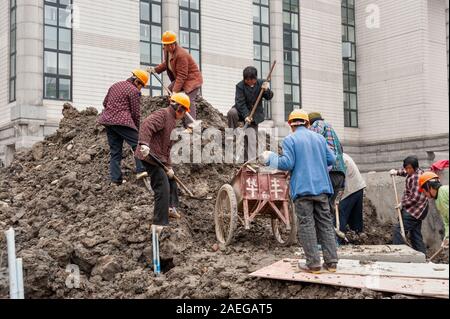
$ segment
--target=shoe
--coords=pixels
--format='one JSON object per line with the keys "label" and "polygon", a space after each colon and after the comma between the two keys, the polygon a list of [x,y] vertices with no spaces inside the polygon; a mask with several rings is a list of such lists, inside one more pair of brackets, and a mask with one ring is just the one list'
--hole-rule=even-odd
{"label": "shoe", "polygon": [[181,215],[177,212],[176,208],[169,208],[169,218],[180,219],[181,217]]}
{"label": "shoe", "polygon": [[337,271],[337,263],[324,263],[323,266],[323,268],[329,272],[334,273]]}
{"label": "shoe", "polygon": [[123,181],[113,181],[111,182],[111,186],[119,186],[126,183],[127,181],[125,180],[121,180]]}
{"label": "shoe", "polygon": [[143,179],[144,178],[148,177],[148,173],[145,171],[143,172],[137,173],[136,175],[136,179],[139,180]]}
{"label": "shoe", "polygon": [[299,263],[298,265],[299,269],[305,272],[313,274],[320,274],[322,269],[321,267],[310,267],[303,263]]}

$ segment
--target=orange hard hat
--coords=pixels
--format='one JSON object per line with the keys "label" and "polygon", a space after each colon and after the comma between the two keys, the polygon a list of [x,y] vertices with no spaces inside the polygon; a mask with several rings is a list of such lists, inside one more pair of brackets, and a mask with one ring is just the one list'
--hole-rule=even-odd
{"label": "orange hard hat", "polygon": [[172,44],[176,42],[177,40],[177,35],[173,32],[171,31],[167,31],[163,33],[162,38],[162,44]]}
{"label": "orange hard hat", "polygon": [[419,192],[423,192],[423,188],[422,188],[424,184],[431,180],[435,179],[439,179],[439,176],[433,172],[426,172],[419,176]]}
{"label": "orange hard hat", "polygon": [[180,92],[181,93],[176,93],[171,96],[171,100],[181,105],[185,108],[187,112],[190,112],[190,104],[191,104],[189,96],[184,93]]}
{"label": "orange hard hat", "polygon": [[141,81],[144,86],[146,86],[148,82],[149,78],[148,73],[146,71],[138,69],[136,69],[132,71],[132,74]]}
{"label": "orange hard hat", "polygon": [[301,109],[294,109],[290,114],[288,119],[288,123],[291,125],[292,122],[296,120],[305,120],[303,121],[309,122],[309,117],[307,112]]}

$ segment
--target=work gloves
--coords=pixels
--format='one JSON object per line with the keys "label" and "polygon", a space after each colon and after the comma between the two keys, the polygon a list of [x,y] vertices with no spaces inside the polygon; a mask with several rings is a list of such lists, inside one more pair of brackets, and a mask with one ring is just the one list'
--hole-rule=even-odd
{"label": "work gloves", "polygon": [[269,82],[265,81],[265,83],[264,81],[261,88],[266,91],[269,89]]}
{"label": "work gloves", "polygon": [[140,150],[143,156],[146,157],[150,154],[150,148],[146,145],[141,145],[140,148]]}
{"label": "work gloves", "polygon": [[264,151],[260,156],[260,160],[263,164],[267,165],[269,161],[270,155],[274,153],[270,151]]}
{"label": "work gloves", "polygon": [[399,204],[395,205],[395,209],[400,209],[401,211],[402,205],[400,202]]}
{"label": "work gloves", "polygon": [[398,173],[398,171],[394,169],[391,169],[389,173],[390,173],[391,176],[396,176]]}
{"label": "work gloves", "polygon": [[152,66],[151,66],[147,68],[147,72],[151,74],[153,73],[157,73],[155,71],[155,68]]}
{"label": "work gloves", "polygon": [[166,173],[169,179],[173,179],[175,174],[174,173],[173,169],[171,168],[169,169],[168,169]]}
{"label": "work gloves", "polygon": [[252,120],[250,117],[246,117],[245,119],[245,123],[250,124],[251,124]]}

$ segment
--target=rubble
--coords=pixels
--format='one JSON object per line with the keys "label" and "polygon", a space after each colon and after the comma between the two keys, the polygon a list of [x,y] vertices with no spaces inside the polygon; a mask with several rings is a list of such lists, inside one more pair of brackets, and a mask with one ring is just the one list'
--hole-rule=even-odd
{"label": "rubble", "polygon": [[[315,285],[297,285],[276,281],[250,279],[249,273],[283,258],[294,256],[299,247],[280,248],[274,239],[268,221],[260,220],[248,231],[238,228],[233,246],[223,247],[216,243],[214,223],[214,200],[193,200],[181,193],[179,210],[186,218],[171,221],[171,225],[162,232],[160,240],[162,275],[155,278],[151,263],[151,224],[153,208],[153,197],[141,182],[136,181],[132,170],[134,163],[131,150],[127,145],[124,149],[123,174],[128,183],[113,188],[109,181],[109,149],[104,128],[96,124],[97,111],[94,107],[79,112],[68,103],[63,108],[64,116],[57,131],[28,151],[18,151],[11,165],[0,170],[0,234],[11,226],[15,228],[17,256],[24,259],[25,294],[27,298],[337,298],[380,298],[386,295],[363,292],[357,294],[355,290]],[[210,164],[175,165],[174,170],[193,191],[215,197],[219,188],[230,181],[239,166]],[[390,241],[390,233],[376,222],[375,213],[366,200],[364,211],[367,218],[365,235],[351,238],[357,243],[383,244]],[[223,130],[226,126],[225,116],[201,98],[198,105],[198,118],[203,120],[203,128],[216,127]],[[164,97],[143,98],[143,116],[168,104]],[[0,259],[0,299],[8,296],[7,281],[4,277],[7,258]],[[75,287],[67,282],[74,274],[66,269],[76,269],[79,273],[79,285]],[[0,252],[6,251],[5,237],[0,235]]]}

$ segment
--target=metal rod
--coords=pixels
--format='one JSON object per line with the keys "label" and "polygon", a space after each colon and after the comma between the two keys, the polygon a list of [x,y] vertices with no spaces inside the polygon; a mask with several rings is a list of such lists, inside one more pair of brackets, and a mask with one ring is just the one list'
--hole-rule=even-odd
{"label": "metal rod", "polygon": [[7,231],[5,233],[7,241],[8,259],[8,266],[10,290],[10,299],[18,299],[18,292],[17,275],[16,264],[15,241],[15,232],[12,227]]}
{"label": "metal rod", "polygon": [[17,280],[18,292],[18,296],[17,294],[18,299],[24,299],[24,291],[23,272],[23,262],[22,258],[17,258],[16,261],[16,270]]}
{"label": "metal rod", "polygon": [[160,265],[159,246],[159,237],[156,229],[156,225],[152,225],[152,234],[153,254],[153,263],[154,273],[157,275],[161,274],[160,273]]}

